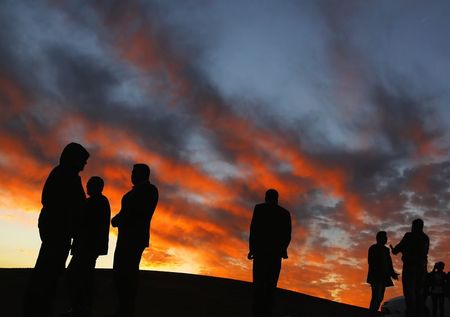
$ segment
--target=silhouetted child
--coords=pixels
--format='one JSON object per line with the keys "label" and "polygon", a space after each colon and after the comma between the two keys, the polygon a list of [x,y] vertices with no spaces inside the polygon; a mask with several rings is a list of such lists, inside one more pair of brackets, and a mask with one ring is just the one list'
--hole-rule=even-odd
{"label": "silhouetted child", "polygon": [[440,317],[444,317],[444,308],[445,292],[445,288],[447,281],[447,275],[444,271],[445,266],[444,262],[437,262],[434,266],[433,271],[428,274],[429,292],[431,296],[433,305],[432,312],[432,316],[436,317],[438,308],[439,308]]}
{"label": "silhouetted child", "polygon": [[107,254],[108,248],[109,231],[110,215],[111,215],[109,201],[102,193],[104,185],[103,179],[97,176],[90,178],[87,184],[87,192],[89,196],[87,200],[82,216],[79,220],[77,235],[73,242],[71,252],[73,256],[68,267],[68,280],[71,296],[71,310],[64,315],[68,316],[90,316],[92,303],[93,274],[98,256]]}

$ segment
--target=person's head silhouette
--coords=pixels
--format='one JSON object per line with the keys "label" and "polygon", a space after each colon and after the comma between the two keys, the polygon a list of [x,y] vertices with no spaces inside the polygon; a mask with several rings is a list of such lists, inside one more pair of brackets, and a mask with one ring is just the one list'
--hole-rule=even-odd
{"label": "person's head silhouette", "polygon": [[266,191],[265,196],[265,202],[267,203],[274,204],[278,204],[278,196],[279,198],[278,192],[274,189],[270,189]]}
{"label": "person's head silhouette", "polygon": [[386,244],[388,239],[387,238],[387,233],[384,231],[379,231],[376,236],[376,240],[378,244],[386,245],[384,244]]}
{"label": "person's head silhouette", "polygon": [[445,263],[441,261],[436,263],[435,262],[434,269],[436,271],[443,272],[445,267]]}
{"label": "person's head silhouette", "polygon": [[141,163],[133,165],[133,168],[131,176],[131,180],[133,185],[138,185],[149,181],[150,171],[150,169],[148,165]]}
{"label": "person's head silhouette", "polygon": [[92,176],[87,183],[87,192],[89,196],[96,196],[101,195],[104,187],[104,182],[102,178],[98,176]]}
{"label": "person's head silhouette", "polygon": [[85,166],[90,155],[88,151],[81,145],[73,142],[66,145],[61,154],[60,159],[60,165],[65,167],[71,169],[77,173],[83,170]]}
{"label": "person's head silhouette", "polygon": [[411,231],[414,232],[421,232],[423,231],[424,223],[422,219],[415,219],[412,223],[412,227]]}

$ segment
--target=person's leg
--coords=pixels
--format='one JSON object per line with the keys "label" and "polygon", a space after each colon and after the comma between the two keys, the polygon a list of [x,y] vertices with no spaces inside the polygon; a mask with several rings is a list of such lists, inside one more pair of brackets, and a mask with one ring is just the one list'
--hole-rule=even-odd
{"label": "person's leg", "polygon": [[436,295],[434,294],[431,295],[432,303],[432,317],[436,317],[437,313],[437,300],[438,300]]}
{"label": "person's leg", "polygon": [[384,297],[385,290],[385,286],[381,283],[373,283],[375,284],[371,284],[371,287],[372,295],[370,304],[369,309],[371,313],[371,316],[376,316],[382,301]]}
{"label": "person's leg", "polygon": [[85,290],[84,294],[86,295],[83,298],[83,310],[85,314],[85,316],[89,316],[91,315],[93,299],[94,279],[94,277],[96,262],[98,256],[96,255],[90,255],[87,259],[86,268]]}
{"label": "person's leg", "polygon": [[417,304],[416,303],[416,308],[417,316],[420,317],[426,316],[426,304],[425,306],[426,299],[425,284],[427,271],[425,266],[423,267],[418,266],[414,268],[415,286],[415,296]]}
{"label": "person's leg", "polygon": [[23,312],[23,316],[46,315],[50,315],[58,281],[65,268],[65,264],[70,248],[70,240],[58,241],[58,243],[42,243],[36,263],[31,276],[24,300]]}
{"label": "person's leg", "polygon": [[445,313],[445,298],[444,294],[440,295],[439,295],[438,299],[439,305],[440,317],[444,317]]}
{"label": "person's leg", "polygon": [[265,259],[257,257],[253,258],[253,306],[252,308],[253,312],[253,316],[256,317],[263,316],[265,299],[264,297],[266,285],[266,264]]}
{"label": "person's leg", "polygon": [[405,316],[409,317],[413,317],[417,315],[416,312],[416,303],[417,305],[416,298],[416,280],[413,268],[407,266],[403,266],[402,277],[403,292],[405,300],[406,310]]}
{"label": "person's leg", "polygon": [[132,246],[125,246],[118,250],[116,247],[115,262],[115,277],[119,303],[118,312],[120,316],[132,317],[134,313],[135,300],[137,291],[139,271],[139,265],[144,248]]}
{"label": "person's leg", "polygon": [[267,316],[271,316],[273,308],[277,285],[281,268],[281,261],[282,261],[280,257],[271,257],[268,262],[270,266],[267,273],[267,277],[266,300],[266,312]]}

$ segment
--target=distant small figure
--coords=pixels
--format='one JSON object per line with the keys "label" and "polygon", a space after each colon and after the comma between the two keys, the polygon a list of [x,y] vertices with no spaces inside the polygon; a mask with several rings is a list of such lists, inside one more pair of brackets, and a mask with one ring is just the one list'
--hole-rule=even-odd
{"label": "distant small figure", "polygon": [[402,277],[403,291],[405,299],[406,309],[406,317],[422,317],[425,313],[425,281],[427,273],[427,258],[429,247],[429,238],[423,231],[424,221],[420,219],[415,219],[412,223],[412,227],[411,232],[407,232],[402,239],[399,244],[394,247],[390,246],[393,254],[395,255],[401,252],[403,264]]}
{"label": "distant small figure", "polygon": [[71,240],[74,236],[76,219],[82,211],[86,198],[79,174],[84,168],[90,155],[82,145],[75,143],[67,144],[61,154],[59,164],[50,173],[45,183],[42,194],[42,208],[39,218],[38,224],[40,237],[42,242],[39,253],[29,284],[25,297],[23,311],[23,316],[51,316],[53,302],[59,277],[63,273],[70,248]]}
{"label": "distant small figure", "polygon": [[391,278],[398,280],[398,273],[395,272],[393,267],[389,249],[385,246],[388,240],[386,231],[379,231],[376,236],[376,243],[371,246],[368,251],[368,270],[367,281],[371,286],[372,293],[371,296],[371,300],[369,308],[371,316],[376,316],[382,301],[383,301],[386,287],[390,287],[394,285]]}
{"label": "distant small figure", "polygon": [[445,289],[445,295],[448,299],[450,303],[450,270],[447,274]]}
{"label": "distant small figure", "polygon": [[86,200],[86,204],[81,218],[77,232],[72,245],[72,258],[68,267],[68,272],[67,276],[71,295],[71,309],[63,316],[68,316],[87,317],[91,316],[92,302],[93,276],[98,256],[107,254],[109,237],[109,229],[111,214],[109,201],[103,194],[104,182],[102,178],[95,176],[90,178],[87,184],[87,192],[90,197]]}
{"label": "distant small figure", "polygon": [[118,297],[118,305],[116,313],[112,316],[131,317],[134,315],[134,307],[138,281],[139,265],[144,249],[149,246],[149,241],[150,237],[149,233],[151,220],[157,204],[159,195],[156,187],[149,182],[150,170],[146,164],[135,164],[132,171],[131,178],[133,188],[123,196],[121,204],[121,209],[117,215],[113,217],[111,222],[113,227],[118,227],[118,237],[115,251],[113,268],[115,284]]}
{"label": "distant small figure", "polygon": [[444,317],[445,311],[444,312],[445,289],[447,282],[447,274],[444,272],[445,264],[444,262],[436,262],[432,271],[432,272],[428,273],[428,278],[429,293],[431,296],[433,309],[432,307],[432,316],[436,317],[438,308],[439,308],[439,316]]}
{"label": "distant small figure", "polygon": [[287,249],[291,239],[291,219],[289,211],[278,205],[278,192],[274,189],[268,189],[265,195],[265,203],[259,204],[255,206],[250,228],[249,247],[248,259],[253,260],[253,316],[257,317],[268,316],[272,314],[273,301],[281,268],[282,259],[288,259]]}

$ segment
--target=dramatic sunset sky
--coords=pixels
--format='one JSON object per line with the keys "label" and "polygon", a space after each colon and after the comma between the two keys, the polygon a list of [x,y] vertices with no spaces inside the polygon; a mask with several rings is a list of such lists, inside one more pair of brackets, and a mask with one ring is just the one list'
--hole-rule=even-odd
{"label": "dramatic sunset sky", "polygon": [[[110,200],[114,215],[119,210],[121,197],[130,187],[130,171],[134,162],[146,162],[152,167],[151,181],[159,187],[160,199],[151,227],[151,247],[146,251],[140,268],[211,275],[251,281],[251,262],[246,259],[249,226],[254,204],[264,201],[264,191],[272,186],[280,191],[280,204],[292,212],[293,233],[288,260],[284,261],[279,286],[321,297],[367,307],[371,291],[365,283],[367,268],[367,250],[378,230],[386,230],[392,245],[398,242],[416,217],[423,217],[431,242],[429,267],[440,259],[450,267],[450,40],[450,2],[405,0],[265,1],[82,1],[31,1],[1,0],[0,9],[0,267],[33,267],[40,244],[37,228],[42,185],[51,169],[57,164],[61,150],[70,141],[82,143],[92,155],[81,175],[84,183],[94,174],[105,178],[105,194]],[[99,267],[111,267],[117,230],[111,229],[109,255],[99,260]],[[387,292],[386,298],[402,293],[401,282]],[[393,257],[396,270],[401,271],[400,256]]]}

